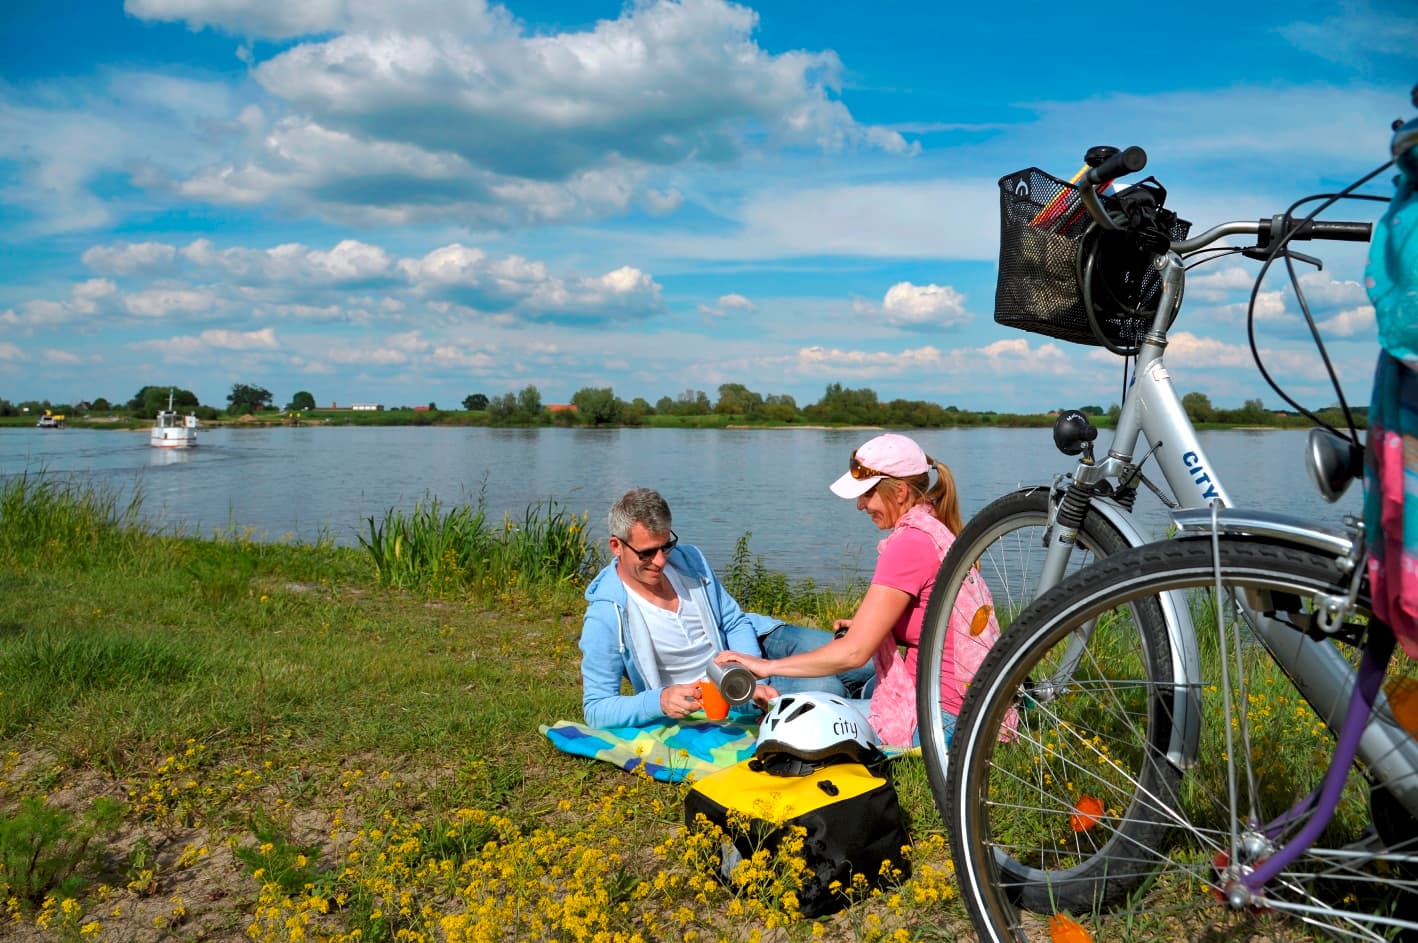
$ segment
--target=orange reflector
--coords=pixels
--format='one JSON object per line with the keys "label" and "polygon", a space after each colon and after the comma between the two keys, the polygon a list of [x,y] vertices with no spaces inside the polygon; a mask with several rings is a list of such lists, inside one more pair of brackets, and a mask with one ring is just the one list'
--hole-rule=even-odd
{"label": "orange reflector", "polygon": [[992,611],[992,606],[988,605],[983,605],[976,611],[972,617],[970,627],[970,632],[971,636],[977,636],[987,627]]}
{"label": "orange reflector", "polygon": [[1388,699],[1390,708],[1399,725],[1412,736],[1418,736],[1418,683],[1408,676],[1397,676],[1385,682],[1384,688]]}
{"label": "orange reflector", "polygon": [[1098,824],[1100,817],[1104,811],[1104,806],[1101,800],[1093,796],[1083,796],[1076,801],[1073,812],[1070,816],[1070,825],[1073,831],[1079,833],[1090,830]]}
{"label": "orange reflector", "polygon": [[1058,913],[1049,918],[1048,923],[1052,943],[1092,943],[1092,937],[1088,930],[1070,917],[1064,914]]}

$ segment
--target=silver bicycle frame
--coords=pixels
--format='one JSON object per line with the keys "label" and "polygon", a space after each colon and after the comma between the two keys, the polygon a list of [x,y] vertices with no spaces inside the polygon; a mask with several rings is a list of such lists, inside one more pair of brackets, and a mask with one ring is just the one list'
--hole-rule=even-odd
{"label": "silver bicycle frame", "polygon": [[[1162,278],[1162,290],[1152,328],[1142,339],[1132,382],[1126,393],[1107,456],[1093,464],[1081,461],[1074,472],[1074,480],[1085,485],[1107,480],[1131,481],[1139,474],[1134,459],[1139,442],[1144,440],[1174,496],[1183,507],[1204,508],[1214,501],[1229,507],[1230,499],[1199,442],[1165,366],[1166,331],[1180,302],[1184,271],[1179,255],[1170,251],[1156,260]],[[1200,659],[1193,626],[1183,603],[1166,594],[1159,600],[1170,643],[1173,677],[1176,681],[1172,707],[1173,730],[1168,749],[1169,760],[1183,769],[1194,764],[1199,741],[1201,698],[1195,681],[1200,677]],[[1039,583],[1039,593],[1061,581],[1078,535],[1078,528],[1062,526],[1055,516]],[[1095,499],[1090,507],[1104,513],[1132,547],[1148,542],[1122,510],[1109,502]],[[1067,675],[1087,645],[1087,630],[1067,646],[1060,670]]]}
{"label": "silver bicycle frame", "polygon": [[[1248,609],[1248,623],[1272,657],[1331,730],[1338,730],[1347,710],[1356,678],[1353,666],[1332,642],[1311,638],[1292,627]],[[1357,755],[1373,779],[1384,786],[1413,816],[1418,817],[1418,740],[1398,724],[1381,689],[1360,740]],[[1353,569],[1363,564],[1352,534],[1318,527],[1294,517],[1258,511],[1229,509],[1219,511],[1216,524],[1220,531],[1267,537],[1334,556],[1343,568]],[[1205,510],[1183,510],[1172,513],[1179,532],[1192,535],[1211,534],[1213,527],[1212,514]],[[1347,598],[1320,601],[1341,610],[1352,602]],[[1189,611],[1181,610],[1174,614],[1190,622]]]}

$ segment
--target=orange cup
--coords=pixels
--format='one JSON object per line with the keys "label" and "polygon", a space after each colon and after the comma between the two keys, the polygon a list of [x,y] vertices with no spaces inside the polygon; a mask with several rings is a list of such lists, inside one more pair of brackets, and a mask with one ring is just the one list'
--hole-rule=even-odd
{"label": "orange cup", "polygon": [[711,680],[698,681],[699,694],[702,706],[707,718],[714,720],[724,719],[728,716],[729,705],[718,688]]}

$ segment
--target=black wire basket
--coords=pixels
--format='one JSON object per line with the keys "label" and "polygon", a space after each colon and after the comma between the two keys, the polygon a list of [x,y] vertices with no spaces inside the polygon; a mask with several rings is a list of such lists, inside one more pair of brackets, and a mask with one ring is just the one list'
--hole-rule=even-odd
{"label": "black wire basket", "polygon": [[[998,278],[995,300],[995,319],[999,324],[1080,344],[1108,347],[1118,352],[1134,351],[1143,333],[1149,329],[1156,312],[1161,289],[1160,278],[1152,264],[1153,255],[1130,232],[1105,230],[1095,225],[1079,199],[1077,187],[1034,167],[1001,177],[1001,235]],[[1184,239],[1191,225],[1169,213],[1164,216],[1170,239]],[[1151,178],[1134,185],[1150,189],[1159,209],[1165,199],[1165,190]],[[1102,196],[1103,205],[1110,210],[1118,209],[1116,197]]]}

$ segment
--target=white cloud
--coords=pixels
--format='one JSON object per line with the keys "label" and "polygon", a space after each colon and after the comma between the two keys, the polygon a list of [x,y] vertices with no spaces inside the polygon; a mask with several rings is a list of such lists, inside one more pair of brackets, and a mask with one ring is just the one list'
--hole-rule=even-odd
{"label": "white cloud", "polygon": [[168,318],[174,316],[208,314],[218,307],[218,300],[209,290],[184,288],[156,288],[127,295],[122,302],[129,313],[146,318]]}
{"label": "white cloud", "polygon": [[797,354],[797,365],[805,372],[820,374],[853,376],[892,375],[916,368],[939,366],[942,362],[941,352],[932,345],[898,352],[846,350],[813,346],[800,349]]}
{"label": "white cloud", "polygon": [[965,297],[952,287],[932,284],[920,286],[907,282],[899,282],[888,289],[881,305],[888,324],[909,329],[948,329],[961,326],[969,322],[972,315],[965,309]]}
{"label": "white cloud", "polygon": [[117,297],[117,286],[112,281],[105,279],[91,279],[72,285],[67,300],[57,301],[38,299],[23,303],[18,313],[13,309],[7,309],[0,317],[0,322],[19,327],[43,328],[56,327],[93,318],[107,309],[109,300]]}
{"label": "white cloud", "polygon": [[267,350],[279,348],[273,329],[268,327],[257,331],[247,332],[239,332],[217,329],[203,331],[199,339],[210,348],[238,351],[247,350]]}
{"label": "white cloud", "polygon": [[180,250],[181,257],[198,268],[220,274],[224,279],[247,285],[277,283],[288,288],[323,285],[357,285],[389,279],[395,275],[394,260],[383,248],[351,239],[342,240],[330,251],[312,249],[299,243],[287,243],[267,249],[234,248],[218,249],[209,239],[198,239]]}
{"label": "white cloud", "polygon": [[665,191],[650,189],[645,190],[641,197],[641,202],[647,212],[655,216],[667,215],[678,209],[684,202],[683,194],[675,188],[671,188]]}
{"label": "white cloud", "polygon": [[1169,364],[1180,367],[1231,368],[1254,368],[1254,363],[1250,349],[1245,343],[1233,344],[1183,331],[1170,333],[1167,354]]}
{"label": "white cloud", "polygon": [[642,317],[659,311],[663,306],[660,287],[650,275],[632,266],[623,266],[600,276],[564,278],[551,275],[544,264],[515,256],[492,260],[481,250],[454,244],[434,250],[419,259],[402,259],[397,267],[419,293],[489,312],[508,312],[529,320],[591,320]]}
{"label": "white cloud", "polygon": [[737,314],[753,314],[758,310],[756,305],[748,298],[740,294],[731,293],[719,297],[713,305],[702,304],[697,309],[699,313],[709,318],[722,318]]}
{"label": "white cloud", "polygon": [[708,259],[771,259],[815,255],[942,259],[996,260],[998,256],[998,190],[994,180],[939,180],[807,188],[781,187],[748,193],[735,215],[740,228],[730,235],[672,235],[655,240],[662,252]]}
{"label": "white cloud", "polygon": [[499,358],[484,351],[470,351],[454,345],[438,345],[432,350],[430,359],[435,366],[442,368],[453,368],[483,371],[495,368],[500,362]]}
{"label": "white cloud", "polygon": [[170,268],[176,256],[176,249],[170,245],[154,242],[129,243],[118,242],[108,246],[95,246],[85,251],[81,257],[82,261],[91,269],[102,274],[120,276],[128,276],[141,272],[165,272]]}
{"label": "white cloud", "polygon": [[1249,293],[1254,283],[1256,273],[1237,266],[1210,269],[1188,275],[1185,287],[1186,300],[1192,302],[1221,303],[1241,292]]}
{"label": "white cloud", "polygon": [[330,361],[337,364],[358,366],[363,365],[385,366],[405,364],[410,360],[406,353],[381,346],[338,346],[330,350],[326,355]]}
{"label": "white cloud", "polygon": [[18,346],[12,343],[6,342],[0,342],[0,360],[7,361],[18,361],[28,359],[23,350]]}
{"label": "white cloud", "polygon": [[[288,112],[258,138],[265,119],[248,105],[235,123],[252,146],[178,179],[176,190],[186,198],[247,207],[272,202],[340,220],[390,224],[445,218],[491,227],[593,218],[629,208],[650,169],[690,164],[726,164],[755,149],[805,145],[822,152],[856,148],[903,155],[918,150],[893,129],[859,125],[839,98],[841,64],[832,51],[768,53],[753,40],[758,14],[723,0],[647,0],[581,31],[528,34],[501,9],[478,4],[236,3],[225,0],[132,0],[128,9],[140,16],[278,37],[336,34],[297,42],[255,67],[253,77]],[[639,201],[652,214],[672,212],[684,199],[677,188],[646,187]]]}
{"label": "white cloud", "polygon": [[54,81],[36,89],[19,84],[0,87],[0,159],[14,163],[14,183],[0,186],[0,202],[24,209],[29,218],[11,229],[9,235],[38,236],[108,226],[135,210],[150,210],[152,197],[145,194],[98,195],[92,188],[94,181],[110,175],[145,186],[175,173],[183,174],[216,156],[220,145],[210,131],[235,110],[232,90],[225,85],[136,71],[110,70],[98,72],[96,85],[81,79]]}
{"label": "white cloud", "polygon": [[194,29],[209,27],[244,36],[271,39],[285,39],[357,28],[380,30],[426,28],[430,22],[438,22],[449,29],[472,32],[490,32],[508,28],[510,21],[505,11],[482,0],[461,0],[453,5],[441,0],[402,0],[398,3],[366,2],[359,0],[303,0],[297,4],[284,0],[125,0],[125,12],[141,19],[184,22]]}
{"label": "white cloud", "polygon": [[1319,328],[1322,336],[1346,338],[1367,336],[1376,337],[1377,328],[1374,308],[1369,305],[1362,305],[1357,307],[1344,310],[1320,323]]}
{"label": "white cloud", "polygon": [[84,362],[84,358],[70,351],[53,348],[47,348],[41,351],[41,361],[47,364],[61,366],[70,366],[79,364]]}
{"label": "white cloud", "polygon": [[1349,0],[1340,4],[1336,13],[1317,22],[1295,22],[1282,28],[1281,33],[1298,47],[1336,62],[1356,65],[1363,69],[1365,63],[1377,56],[1393,56],[1411,60],[1414,49],[1418,47],[1418,23],[1409,8],[1406,15],[1376,10],[1365,0]]}
{"label": "white cloud", "polygon": [[156,340],[133,341],[129,346],[136,350],[158,353],[166,363],[188,363],[194,358],[207,355],[209,350],[206,344],[197,336],[186,335]]}

